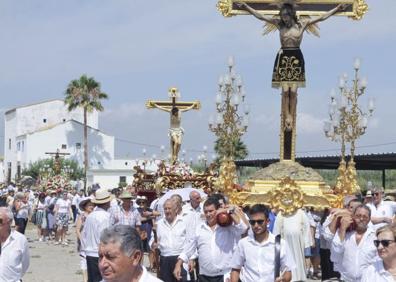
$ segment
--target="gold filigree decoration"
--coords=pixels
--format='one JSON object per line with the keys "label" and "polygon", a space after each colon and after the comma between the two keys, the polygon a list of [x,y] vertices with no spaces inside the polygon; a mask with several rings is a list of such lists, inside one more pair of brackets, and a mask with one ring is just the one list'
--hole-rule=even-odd
{"label": "gold filigree decoration", "polygon": [[280,79],[278,79],[282,81],[285,80],[290,81],[297,80],[301,80],[302,69],[301,69],[299,60],[294,56],[289,57],[284,55],[281,59],[279,70]]}
{"label": "gold filigree decoration", "polygon": [[304,207],[304,195],[299,187],[296,182],[288,177],[282,179],[278,187],[274,188],[269,192],[270,196],[270,206],[275,209],[282,212],[282,214],[286,215],[290,215],[296,212],[300,208]]}
{"label": "gold filigree decoration", "polygon": [[365,2],[364,0],[357,0],[357,4],[355,4],[355,8],[354,12],[355,12],[353,16],[351,18],[355,20],[360,20],[365,14],[368,10],[368,6]]}
{"label": "gold filigree decoration", "polygon": [[232,0],[220,0],[217,4],[216,6],[219,12],[225,17],[229,17],[233,16],[231,12],[232,12]]}

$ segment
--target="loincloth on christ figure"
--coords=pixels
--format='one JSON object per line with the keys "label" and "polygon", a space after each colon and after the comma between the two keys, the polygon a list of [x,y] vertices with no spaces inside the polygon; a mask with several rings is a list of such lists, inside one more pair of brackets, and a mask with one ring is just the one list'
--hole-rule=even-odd
{"label": "loincloth on christ figure", "polygon": [[272,83],[272,88],[279,88],[285,86],[285,85],[290,88],[294,85],[297,85],[297,87],[301,88],[305,87],[305,67],[304,58],[300,48],[281,48],[277,54],[275,61],[273,70]]}

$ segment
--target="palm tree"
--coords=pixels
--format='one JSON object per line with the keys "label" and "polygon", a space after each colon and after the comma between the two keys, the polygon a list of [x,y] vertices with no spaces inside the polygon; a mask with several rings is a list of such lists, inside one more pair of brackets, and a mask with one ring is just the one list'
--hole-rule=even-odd
{"label": "palm tree", "polygon": [[88,153],[87,128],[87,114],[93,112],[94,110],[99,111],[103,111],[104,109],[101,100],[108,98],[107,94],[101,92],[100,86],[99,82],[95,81],[93,77],[87,77],[87,75],[82,75],[79,79],[73,80],[70,82],[66,90],[64,102],[68,107],[68,111],[71,111],[77,108],[82,108],[84,117],[84,192],[86,193],[87,176],[88,164]]}
{"label": "palm tree", "polygon": [[215,141],[215,145],[214,150],[215,150],[219,160],[223,159],[223,157],[227,157],[229,156],[233,158],[231,159],[237,160],[241,160],[246,158],[248,154],[248,150],[246,146],[240,138],[235,139],[233,143],[233,152],[227,152],[226,145],[225,147],[226,140],[219,138]]}

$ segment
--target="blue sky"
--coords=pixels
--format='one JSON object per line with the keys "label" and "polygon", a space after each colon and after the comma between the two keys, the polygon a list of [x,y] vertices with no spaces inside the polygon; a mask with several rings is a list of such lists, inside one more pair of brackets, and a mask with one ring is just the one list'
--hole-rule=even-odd
{"label": "blue sky", "polygon": [[[228,55],[234,55],[237,72],[242,75],[251,110],[250,125],[244,139],[251,153],[250,158],[273,157],[278,156],[280,100],[279,91],[270,87],[272,65],[280,44],[277,33],[262,37],[262,22],[248,16],[224,18],[217,12],[215,0],[155,0],[151,1],[123,0],[112,1],[98,0],[72,0],[62,1],[34,0],[2,0],[0,4],[0,75],[1,111],[20,105],[62,97],[69,81],[85,73],[101,82],[102,88],[111,98],[103,104],[106,109],[100,118],[100,127],[104,132],[117,137],[116,152],[118,156],[139,157],[144,146],[149,154],[159,154],[161,145],[168,145],[167,131],[169,119],[166,113],[144,108],[147,99],[167,99],[167,89],[172,86],[178,87],[184,100],[201,100],[202,108],[199,112],[193,111],[184,114],[182,124],[185,130],[184,145],[188,157],[196,158],[195,150],[201,150],[205,144],[212,151],[214,136],[208,129],[208,116],[213,113],[218,77],[225,72]],[[340,146],[326,139],[323,133],[323,122],[327,116],[330,89],[337,86],[338,76],[346,71],[352,77],[354,57],[362,58],[362,76],[368,77],[368,88],[360,103],[366,105],[369,97],[375,98],[376,109],[366,134],[359,140],[357,153],[396,151],[396,128],[393,124],[396,119],[394,81],[396,33],[396,0],[375,1],[369,0],[370,10],[360,22],[342,17],[334,17],[320,24],[321,38],[306,34],[301,47],[305,56],[307,87],[299,91],[297,152],[301,155],[316,155],[337,154]],[[148,145],[128,144],[120,139]],[[4,131],[3,121],[0,125],[0,137]],[[0,138],[1,152],[3,151],[3,138]]]}

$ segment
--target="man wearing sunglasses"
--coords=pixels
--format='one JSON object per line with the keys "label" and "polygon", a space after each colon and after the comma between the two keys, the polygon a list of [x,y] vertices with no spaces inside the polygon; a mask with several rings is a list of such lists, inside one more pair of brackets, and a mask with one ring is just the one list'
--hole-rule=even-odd
{"label": "man wearing sunglasses", "polygon": [[384,191],[382,187],[375,187],[373,191],[373,201],[371,204],[367,204],[371,211],[371,220],[374,226],[374,229],[377,230],[381,227],[392,223],[396,212],[396,203],[392,201],[383,201],[383,195]]}
{"label": "man wearing sunglasses", "polygon": [[8,208],[4,207],[0,207],[0,281],[15,282],[20,281],[23,276],[26,272],[29,266],[29,252],[27,239],[20,233],[14,230],[11,230],[11,225],[13,218],[13,212]]}
{"label": "man wearing sunglasses", "polygon": [[351,216],[347,214],[341,218],[341,223],[333,239],[331,249],[331,254],[332,258],[337,258],[337,265],[343,281],[360,281],[362,272],[366,268],[377,259],[377,251],[373,243],[376,238],[375,231],[368,226],[371,215],[370,209],[364,205],[359,205],[355,210]]}
{"label": "man wearing sunglasses", "polygon": [[[269,211],[263,204],[256,204],[250,209],[249,216],[249,221],[253,234],[240,240],[232,261],[231,282],[238,282],[239,279],[244,282],[266,281],[270,282],[274,281],[275,273],[275,236],[267,230],[267,226],[269,222]],[[281,276],[276,278],[275,282],[286,281],[291,281],[292,276],[291,271],[295,266],[295,264],[288,246],[286,242],[282,239],[280,243],[280,266]],[[243,266],[243,275],[240,275],[240,271]]]}

